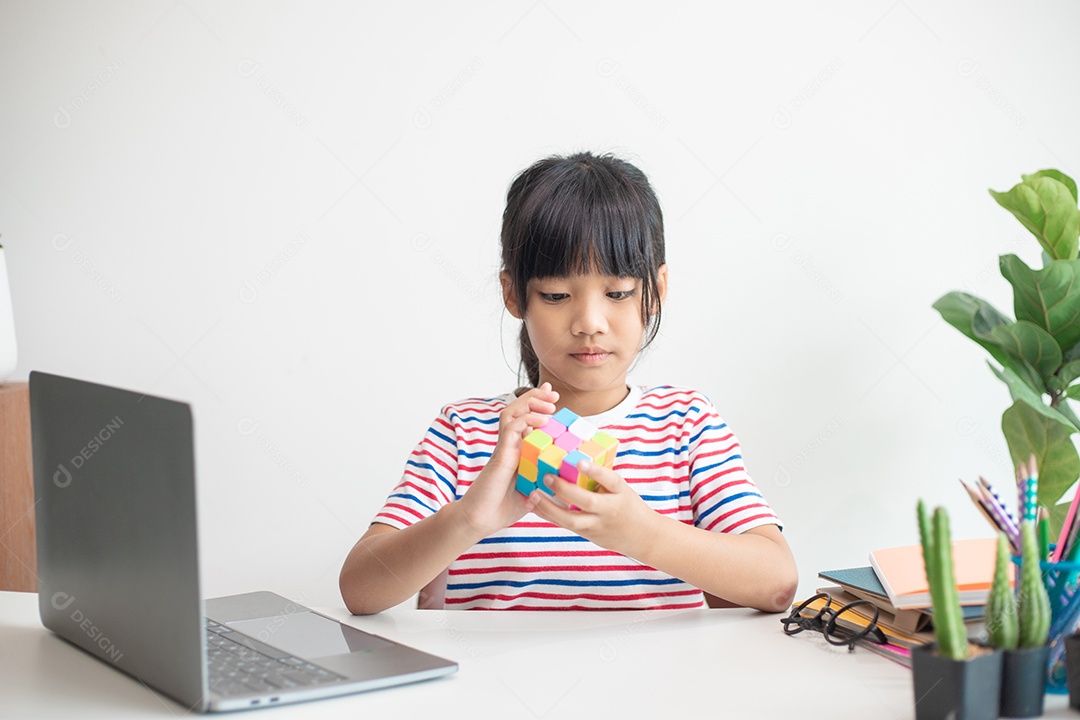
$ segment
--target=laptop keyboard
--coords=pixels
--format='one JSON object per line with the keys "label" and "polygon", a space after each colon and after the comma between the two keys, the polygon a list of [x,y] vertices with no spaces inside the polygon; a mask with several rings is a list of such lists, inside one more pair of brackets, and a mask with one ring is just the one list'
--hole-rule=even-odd
{"label": "laptop keyboard", "polygon": [[339,681],[347,678],[301,659],[280,651],[247,635],[243,634],[206,618],[208,648],[209,682],[212,691],[223,696],[267,693]]}

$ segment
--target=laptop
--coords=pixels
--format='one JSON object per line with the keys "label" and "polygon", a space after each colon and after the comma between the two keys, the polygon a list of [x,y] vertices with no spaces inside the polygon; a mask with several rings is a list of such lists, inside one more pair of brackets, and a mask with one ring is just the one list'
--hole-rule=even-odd
{"label": "laptop", "polygon": [[33,456],[40,616],[44,626],[69,642],[198,712],[240,710],[318,699],[435,678],[458,670],[453,662],[343,624],[269,591],[203,600],[200,594],[197,544],[193,425],[189,404],[34,371],[29,378]]}

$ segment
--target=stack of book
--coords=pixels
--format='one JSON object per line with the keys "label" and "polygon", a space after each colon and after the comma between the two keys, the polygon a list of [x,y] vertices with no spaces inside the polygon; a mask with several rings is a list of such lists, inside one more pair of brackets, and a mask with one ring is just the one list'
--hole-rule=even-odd
{"label": "stack of book", "polygon": [[[864,640],[860,645],[902,664],[910,667],[910,648],[934,641],[933,615],[920,544],[879,550],[870,553],[870,566],[824,571],[817,576],[833,585],[818,587],[817,592],[828,593],[834,610],[857,600],[865,600],[841,615],[836,623],[855,630],[866,627],[877,608],[877,624],[889,642],[883,645]],[[984,607],[993,577],[996,555],[996,538],[953,541],[954,571],[969,639],[978,639],[983,631]],[[826,600],[820,599],[805,610],[811,615],[821,609]]]}

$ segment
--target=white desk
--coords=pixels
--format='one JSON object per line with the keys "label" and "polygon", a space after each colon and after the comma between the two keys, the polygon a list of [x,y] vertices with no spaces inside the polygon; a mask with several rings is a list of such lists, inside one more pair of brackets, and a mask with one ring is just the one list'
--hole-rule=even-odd
{"label": "white desk", "polygon": [[[742,610],[700,610],[665,612],[486,612],[422,611],[400,608],[372,617],[352,617],[343,609],[322,609],[324,613],[375,633],[457,661],[461,670],[447,678],[311,703],[250,711],[243,718],[338,718],[385,720],[419,717],[513,720],[580,718],[603,720],[611,718],[910,718],[914,717],[910,670],[858,648],[854,653],[827,645],[821,636],[785,637],[777,616]],[[37,616],[37,594],[0,592],[0,718],[177,718],[185,709],[44,630]],[[1047,717],[1075,718],[1064,696],[1047,696]]]}

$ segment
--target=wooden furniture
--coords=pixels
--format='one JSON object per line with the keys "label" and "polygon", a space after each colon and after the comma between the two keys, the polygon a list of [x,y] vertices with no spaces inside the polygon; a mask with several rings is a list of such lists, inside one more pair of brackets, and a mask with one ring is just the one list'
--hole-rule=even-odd
{"label": "wooden furniture", "polygon": [[0,590],[37,592],[34,513],[28,383],[0,383]]}

